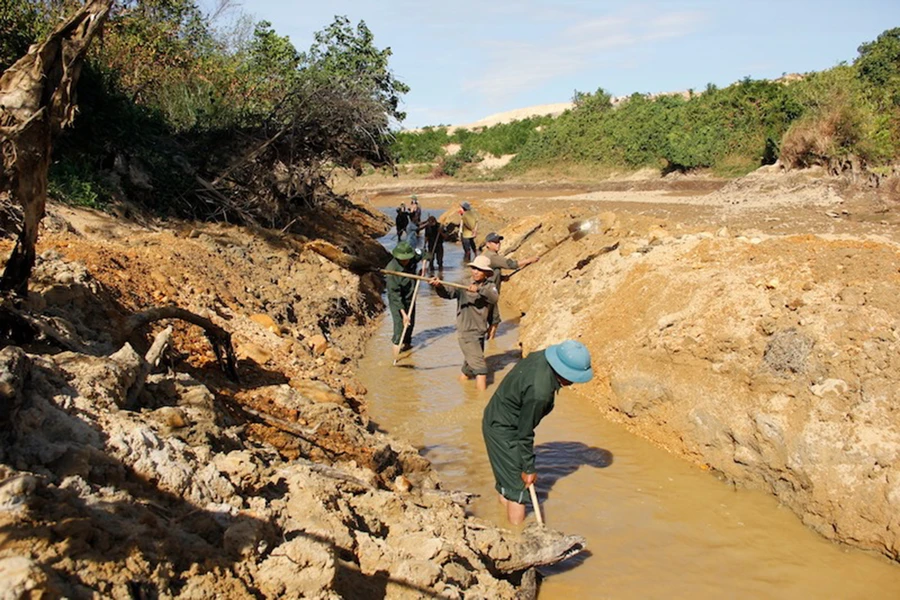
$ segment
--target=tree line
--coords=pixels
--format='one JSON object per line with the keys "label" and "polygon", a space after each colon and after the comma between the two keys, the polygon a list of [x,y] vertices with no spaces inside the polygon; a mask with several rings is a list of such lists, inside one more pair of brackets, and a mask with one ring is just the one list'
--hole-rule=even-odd
{"label": "tree line", "polygon": [[[893,28],[859,47],[857,59],[824,71],[774,81],[746,79],[722,89],[710,84],[705,90],[653,96],[638,93],[616,102],[602,88],[590,93],[575,92],[573,108],[556,118],[543,117],[469,131],[448,132],[446,126],[429,127],[417,132],[399,132],[392,146],[398,162],[450,164],[449,175],[458,172],[462,163],[475,162],[481,154],[517,154],[506,169],[513,172],[559,164],[585,164],[616,168],[657,168],[664,172],[711,169],[723,176],[738,176],[779,159],[790,167],[845,164],[876,171],[887,169],[900,157],[900,28]],[[458,143],[462,149],[452,157],[445,154],[444,145]]]}
{"label": "tree line", "polygon": [[[59,200],[97,207],[119,199],[133,200],[162,215],[256,223],[277,228],[296,220],[296,213],[329,199],[328,175],[336,167],[359,167],[361,162],[391,166],[390,146],[396,126],[405,116],[399,107],[407,88],[390,70],[391,48],[378,48],[367,24],[339,16],[317,33],[309,49],[299,51],[288,38],[277,34],[270,23],[238,14],[223,24],[217,13],[237,14],[229,0],[221,0],[213,15],[205,14],[194,0],[116,0],[99,39],[92,44],[77,86],[78,116],[54,144],[48,191]],[[0,0],[0,72],[4,71],[82,4],[71,0]]]}

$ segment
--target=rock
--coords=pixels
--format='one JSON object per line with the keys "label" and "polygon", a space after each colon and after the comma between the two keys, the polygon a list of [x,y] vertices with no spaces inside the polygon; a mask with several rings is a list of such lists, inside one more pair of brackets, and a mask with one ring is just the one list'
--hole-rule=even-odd
{"label": "rock", "polygon": [[347,362],[350,359],[345,355],[338,349],[334,347],[330,347],[325,350],[324,354],[324,358],[331,363],[340,364]]}
{"label": "rock", "polygon": [[621,411],[630,417],[634,417],[660,403],[671,400],[671,392],[660,382],[649,376],[638,374],[627,376],[610,375],[610,386],[618,401],[618,406]]}
{"label": "rock", "polygon": [[330,545],[300,531],[289,532],[292,538],[273,549],[268,558],[259,565],[259,571],[256,579],[265,598],[286,598],[284,599],[330,597],[325,593],[331,588],[336,572],[335,558]]}
{"label": "rock", "polygon": [[524,571],[533,567],[555,564],[580,553],[586,549],[586,539],[580,536],[569,535],[531,523],[515,538],[493,538],[494,533],[482,537],[483,551],[499,571],[509,573]]}
{"label": "rock", "polygon": [[235,559],[252,561],[259,554],[259,550],[266,537],[266,524],[253,518],[243,516],[225,530],[223,537],[223,545],[226,552]]}
{"label": "rock", "polygon": [[[2,484],[0,484],[0,510],[7,511],[19,508],[25,508],[29,497],[37,487],[38,481],[36,477],[28,474],[23,474],[15,475],[10,477],[10,473],[2,472],[5,470],[0,470],[0,476],[2,476]],[[0,598],[5,597],[0,593]]]}
{"label": "rock", "polygon": [[346,398],[321,381],[302,379],[295,379],[290,380],[290,387],[299,392],[301,395],[315,403],[328,403],[346,406]]}
{"label": "rock", "polygon": [[264,365],[272,360],[273,356],[271,353],[255,344],[248,342],[246,342],[239,345],[237,349],[237,355],[241,358],[248,358],[259,365]]}
{"label": "rock", "polygon": [[24,556],[10,556],[0,559],[0,598],[7,599],[19,599],[60,598],[65,595],[50,578],[40,564]]}
{"label": "rock", "polygon": [[279,336],[282,334],[282,329],[269,315],[263,314],[252,314],[249,318],[256,323],[265,329]]}
{"label": "rock", "polygon": [[306,340],[307,344],[315,355],[323,355],[329,346],[327,339],[322,334],[317,334],[310,337]]}
{"label": "rock", "polygon": [[823,397],[828,394],[844,395],[848,389],[847,383],[841,379],[827,379],[819,384],[814,384],[810,386],[810,392],[817,397]]}
{"label": "rock", "polygon": [[22,401],[22,391],[32,363],[23,349],[16,346],[8,346],[0,352],[0,424],[7,423],[13,411]]}
{"label": "rock", "polygon": [[408,493],[412,488],[412,484],[405,476],[401,475],[396,477],[394,481],[394,488],[397,492],[404,493]]}
{"label": "rock", "polygon": [[[434,563],[426,560],[404,560],[394,567],[391,571],[391,579],[395,581],[409,584],[418,588],[430,588],[438,581],[441,575],[441,568]],[[399,588],[398,591],[406,586],[396,584],[393,581],[388,584],[388,589],[395,586]],[[386,595],[391,596],[390,592]]]}
{"label": "rock", "polygon": [[763,359],[764,364],[777,373],[785,376],[791,374],[798,374],[806,371],[808,357],[815,343],[814,339],[792,328],[773,335],[764,352]]}
{"label": "rock", "polygon": [[154,411],[165,425],[173,429],[179,429],[185,427],[190,423],[183,409],[177,407],[165,406]]}

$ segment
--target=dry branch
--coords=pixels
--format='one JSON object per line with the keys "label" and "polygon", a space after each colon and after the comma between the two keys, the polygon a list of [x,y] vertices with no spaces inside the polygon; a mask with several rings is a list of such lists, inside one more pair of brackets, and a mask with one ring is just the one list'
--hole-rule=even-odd
{"label": "dry branch", "polygon": [[158,365],[164,352],[169,345],[173,331],[173,327],[169,326],[157,335],[153,343],[145,356],[133,385],[129,390],[126,399],[125,408],[132,410],[137,408],[137,401],[144,388],[147,377],[154,367]]}
{"label": "dry branch", "polygon": [[39,333],[63,349],[84,354],[89,353],[85,345],[80,341],[57,329],[53,324],[49,323],[43,318],[15,308],[9,300],[0,303],[0,321],[5,329],[14,328],[20,331],[28,331],[31,335]]}
{"label": "dry branch", "polygon": [[133,332],[153,322],[166,319],[177,319],[185,321],[203,328],[209,341],[213,347],[219,366],[232,381],[239,381],[236,356],[231,341],[231,334],[227,331],[206,318],[176,306],[167,306],[154,308],[131,316],[127,320],[125,330],[125,338],[130,337]]}

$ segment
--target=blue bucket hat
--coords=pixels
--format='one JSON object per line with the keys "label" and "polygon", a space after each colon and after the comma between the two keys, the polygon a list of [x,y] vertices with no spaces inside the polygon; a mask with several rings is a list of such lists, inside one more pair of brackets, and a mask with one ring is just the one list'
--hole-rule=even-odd
{"label": "blue bucket hat", "polygon": [[593,375],[590,352],[581,342],[571,340],[566,341],[547,347],[545,351],[545,357],[554,371],[561,377],[574,383],[584,383],[590,381]]}

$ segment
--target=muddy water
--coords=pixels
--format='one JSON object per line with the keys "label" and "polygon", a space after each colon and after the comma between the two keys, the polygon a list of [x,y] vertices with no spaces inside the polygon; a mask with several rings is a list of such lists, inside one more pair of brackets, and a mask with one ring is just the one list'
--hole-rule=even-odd
{"label": "muddy water", "polygon": [[[738,491],[604,420],[586,398],[578,396],[577,387],[560,392],[555,409],[541,424],[536,433],[539,496],[548,526],[587,537],[589,552],[545,571],[540,598],[900,598],[900,567],[879,556],[849,550],[830,543],[803,526],[792,512],[782,507],[770,496],[745,490]],[[420,290],[412,352],[393,367],[390,348],[391,320],[387,314],[360,365],[359,377],[368,388],[370,417],[382,428],[415,444],[439,471],[447,489],[461,489],[480,494],[471,511],[502,526],[505,518],[498,506],[480,432],[481,411],[495,386],[518,359],[515,320],[504,320],[497,339],[489,342],[485,353],[496,376],[485,395],[478,395],[472,382],[457,381],[461,357],[454,328],[455,302],[439,299],[424,283]],[[447,243],[443,279],[463,281],[460,247]],[[388,235],[382,242],[391,249],[397,238]]]}

